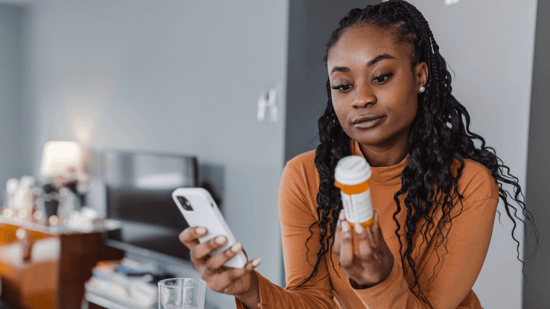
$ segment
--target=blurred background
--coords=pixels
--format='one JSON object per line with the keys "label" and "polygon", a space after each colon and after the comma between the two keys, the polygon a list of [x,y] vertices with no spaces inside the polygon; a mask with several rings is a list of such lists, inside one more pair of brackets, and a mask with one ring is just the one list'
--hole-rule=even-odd
{"label": "blurred background", "polygon": [[[54,297],[33,297],[22,286],[33,285],[12,274],[32,273],[26,251],[39,255],[38,238],[56,238],[61,249],[54,266],[65,270],[60,261],[68,248],[77,247],[97,226],[110,220],[135,220],[163,235],[177,235],[179,223],[154,222],[150,217],[129,218],[116,209],[127,207],[114,197],[122,186],[129,190],[148,189],[144,196],[157,198],[160,191],[180,186],[204,186],[215,198],[238,241],[242,242],[249,257],[262,257],[258,271],[274,283],[285,287],[277,203],[280,176],[286,161],[317,146],[317,120],[326,106],[326,69],[322,62],[328,37],[348,10],[382,1],[292,0],[262,1],[180,0],[132,1],[110,0],[0,0],[0,184],[5,184],[3,226],[20,234],[1,239],[4,245],[22,244],[20,265],[5,256],[0,262],[4,290],[1,298],[24,308],[37,308],[38,298],[57,308],[63,308],[64,279],[55,279]],[[518,248],[511,236],[514,226],[500,203],[490,249],[474,289],[485,308],[550,308],[549,228],[544,224],[550,216],[544,183],[550,179],[549,110],[550,89],[550,2],[541,0],[420,0],[412,1],[426,18],[453,77],[453,94],[468,110],[472,118],[472,131],[482,135],[519,180],[541,237],[537,255],[530,225],[518,224],[513,234],[522,243]],[[63,278],[89,264],[89,269],[79,276],[87,280],[93,272],[96,283],[89,281],[83,290],[84,306],[125,308],[124,301],[98,288],[114,274],[112,264],[95,265],[95,261],[126,257],[114,270],[143,268],[138,273],[156,273],[147,267],[177,276],[199,277],[186,256],[129,240],[133,235],[128,229],[122,236],[109,236],[112,243],[95,253],[93,263],[68,265],[68,271],[53,271],[52,276]],[[47,147],[53,142],[71,142],[75,162],[70,174],[54,174],[60,154]],[[57,210],[57,219],[75,223],[73,229],[63,229],[49,219],[48,201],[58,199],[60,206],[70,204],[76,215]],[[233,298],[207,291],[208,308],[233,308]],[[27,206],[17,198],[26,182],[26,191],[42,197]],[[39,207],[46,216],[25,219]],[[86,230],[76,228],[84,222],[93,224]],[[147,286],[137,293],[147,299]],[[109,247],[119,250],[106,255]]]}

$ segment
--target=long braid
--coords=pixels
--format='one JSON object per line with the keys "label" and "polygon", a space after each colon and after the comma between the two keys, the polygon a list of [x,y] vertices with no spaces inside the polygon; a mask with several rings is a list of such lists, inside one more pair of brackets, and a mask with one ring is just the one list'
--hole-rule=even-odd
{"label": "long braid", "polygon": [[[350,138],[345,133],[339,123],[333,108],[330,93],[330,83],[327,81],[326,87],[329,99],[326,110],[318,122],[320,141],[321,143],[317,149],[321,155],[316,155],[315,160],[321,178],[319,189],[326,193],[324,194],[318,194],[316,200],[318,205],[332,205],[332,207],[318,207],[317,212],[319,217],[318,221],[310,226],[310,233],[313,226],[318,225],[321,230],[319,241],[321,245],[312,273],[304,281],[294,288],[295,289],[308,281],[317,274],[318,266],[324,258],[327,252],[331,252],[334,241],[335,231],[339,213],[342,208],[341,196],[339,191],[334,186],[334,170],[339,159],[351,154],[349,147]],[[334,262],[330,253],[332,267],[334,268]],[[325,238],[328,232],[331,235]]]}

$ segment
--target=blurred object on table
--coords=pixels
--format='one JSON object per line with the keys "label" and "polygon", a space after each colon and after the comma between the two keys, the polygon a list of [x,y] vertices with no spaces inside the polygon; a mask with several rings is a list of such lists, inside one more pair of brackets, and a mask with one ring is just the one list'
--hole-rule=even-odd
{"label": "blurred object on table", "polygon": [[9,209],[14,209],[15,207],[14,203],[15,197],[16,192],[19,184],[19,179],[15,178],[11,178],[7,180],[6,185],[6,191],[4,197],[5,197],[4,202],[4,207],[11,208]]}
{"label": "blurred object on table", "polygon": [[52,141],[45,143],[43,153],[40,174],[40,182],[38,187],[42,188],[40,195],[45,213],[48,218],[53,215],[58,216],[62,225],[70,217],[73,212],[80,210],[81,207],[86,206],[85,196],[89,189],[91,178],[88,172],[88,164],[93,150],[77,142],[63,141]]}

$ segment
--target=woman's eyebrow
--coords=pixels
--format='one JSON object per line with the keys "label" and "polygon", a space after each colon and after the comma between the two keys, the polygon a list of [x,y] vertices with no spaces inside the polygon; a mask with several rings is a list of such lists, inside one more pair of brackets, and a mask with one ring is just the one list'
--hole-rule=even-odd
{"label": "woman's eyebrow", "polygon": [[367,63],[367,67],[371,67],[372,66],[378,62],[387,59],[396,59],[396,58],[386,53],[379,55],[372,60],[371,60]]}
{"label": "woman's eyebrow", "polygon": [[335,72],[348,72],[351,70],[348,67],[336,66],[334,67],[333,67],[329,75],[329,76],[333,74]]}
{"label": "woman's eyebrow", "polygon": [[[396,59],[396,58],[386,53],[385,53],[375,57],[375,58],[367,62],[367,67],[371,67],[377,63],[383,60],[388,59]],[[348,72],[351,70],[347,67],[341,66],[337,66],[333,67],[329,75],[329,76],[333,74],[335,72]]]}

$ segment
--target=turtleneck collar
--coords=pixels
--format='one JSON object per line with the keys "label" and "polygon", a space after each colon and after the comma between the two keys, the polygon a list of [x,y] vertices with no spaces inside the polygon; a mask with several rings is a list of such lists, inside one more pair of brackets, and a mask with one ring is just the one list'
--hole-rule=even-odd
{"label": "turtleneck collar", "polygon": [[[371,165],[372,175],[369,181],[382,185],[394,185],[401,184],[401,176],[404,169],[410,161],[409,154],[399,163],[395,165],[382,167],[372,167]],[[352,155],[360,156],[364,158],[364,156],[357,141],[351,139],[351,151]]]}

